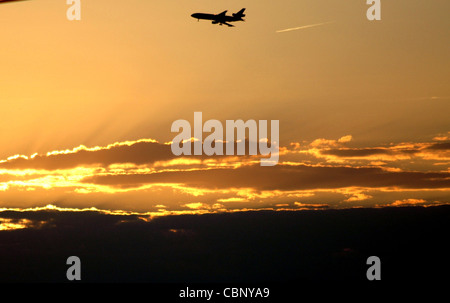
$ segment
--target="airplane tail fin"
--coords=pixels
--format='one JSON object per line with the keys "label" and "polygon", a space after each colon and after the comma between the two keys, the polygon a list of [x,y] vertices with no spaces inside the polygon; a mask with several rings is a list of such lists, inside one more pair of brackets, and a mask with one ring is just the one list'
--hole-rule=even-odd
{"label": "airplane tail fin", "polygon": [[241,19],[246,16],[244,13],[244,12],[246,8],[241,9],[239,12],[236,13],[233,13],[233,17],[236,17]]}

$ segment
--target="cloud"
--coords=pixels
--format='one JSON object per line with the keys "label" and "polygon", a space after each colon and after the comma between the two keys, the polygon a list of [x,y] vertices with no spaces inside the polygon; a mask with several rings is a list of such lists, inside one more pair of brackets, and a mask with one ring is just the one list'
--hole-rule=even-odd
{"label": "cloud", "polygon": [[348,135],[337,140],[320,138],[309,142],[292,142],[286,147],[280,148],[280,160],[283,162],[301,163],[313,165],[320,165],[349,166],[355,167],[368,166],[383,167],[388,170],[421,171],[446,171],[446,166],[450,165],[450,141],[443,140],[427,142],[405,142],[393,143],[369,147],[362,146],[353,140],[352,136]]}
{"label": "cloud", "polygon": [[450,132],[445,133],[447,134],[440,134],[434,137],[433,140],[436,141],[450,141]]}
{"label": "cloud", "polygon": [[446,142],[442,143],[437,143],[433,144],[426,148],[429,150],[450,150],[450,142]]}
{"label": "cloud", "polygon": [[450,150],[450,142],[441,142],[437,143],[432,143],[410,144],[408,145],[404,144],[400,144],[387,147],[367,148],[347,148],[325,149],[320,152],[324,155],[334,155],[340,157],[367,157],[375,155],[401,156],[402,155],[409,157],[414,156],[420,156],[419,152],[420,153],[432,153],[436,151],[446,151]]}
{"label": "cloud", "polygon": [[306,204],[326,204],[332,207],[374,206],[381,201],[386,204],[405,199],[424,199],[429,202],[432,196],[446,203],[450,201],[442,195],[450,189],[449,142],[445,141],[388,144],[372,147],[348,147],[359,144],[350,134],[336,139],[321,138],[310,141],[295,142],[280,148],[280,164],[273,167],[260,167],[258,156],[202,156],[174,157],[168,144],[161,144],[152,139],[118,142],[105,146],[90,147],[80,146],[72,149],[49,152],[43,155],[13,156],[0,163],[0,206],[19,205],[23,207],[52,204],[81,208],[92,206],[118,210],[155,212],[161,215],[177,212],[209,212],[221,210],[232,211],[247,209],[270,209],[286,203],[289,209],[298,209],[294,202]]}
{"label": "cloud", "polygon": [[325,209],[329,208],[329,205],[327,204],[314,204],[298,202],[294,202],[294,205],[300,209],[303,210],[314,210]]}
{"label": "cloud", "polygon": [[321,154],[326,155],[333,155],[339,157],[366,157],[374,155],[387,155],[391,154],[391,151],[387,149],[383,148],[348,148],[344,149],[330,149],[321,151]]}
{"label": "cloud", "polygon": [[11,230],[22,229],[29,228],[33,228],[34,226],[33,221],[26,219],[18,219],[4,218],[0,218],[0,231]]}
{"label": "cloud", "polygon": [[[78,167],[93,167],[93,166],[105,168],[113,165],[116,167],[123,167],[133,165],[148,165],[157,167],[172,166],[182,166],[200,164],[204,161],[220,161],[233,162],[233,159],[245,160],[249,158],[256,159],[261,156],[242,156],[236,157],[232,155],[210,156],[203,155],[199,156],[186,156],[180,157],[176,156],[172,153],[170,144],[162,144],[152,139],[141,139],[133,141],[116,142],[105,146],[88,147],[81,145],[72,149],[51,151],[43,155],[34,154],[30,156],[20,155],[16,155],[9,157],[5,160],[0,160],[0,169],[19,170],[33,169],[36,170],[55,170],[70,169]],[[246,141],[246,150],[248,150],[249,141]],[[236,154],[237,146],[236,142],[234,148]]]}
{"label": "cloud", "polygon": [[406,199],[404,200],[398,200],[390,204],[392,206],[406,206],[421,205],[426,203],[427,201],[423,199]]}
{"label": "cloud", "polygon": [[0,168],[11,169],[39,169],[50,170],[74,168],[80,166],[99,165],[104,167],[116,163],[133,163],[137,165],[173,159],[174,155],[171,153],[170,146],[158,143],[154,140],[150,139],[141,139],[143,140],[119,142],[103,147],[98,147],[88,148],[82,145],[71,150],[49,152],[45,155],[34,155],[29,157],[23,156],[18,156],[0,163]]}
{"label": "cloud", "polygon": [[421,206],[425,207],[442,205],[446,204],[439,201],[428,201],[424,199],[407,198],[409,199],[397,200],[395,201],[386,205],[380,205],[382,206],[401,207]]}
{"label": "cloud", "polygon": [[346,143],[352,141],[353,137],[351,135],[347,135],[342,137],[337,141],[341,143]]}
{"label": "cloud", "polygon": [[388,187],[411,188],[450,188],[450,173],[398,172],[387,171],[380,168],[362,167],[327,167],[300,165],[290,165],[280,164],[273,167],[261,167],[257,165],[249,165],[231,169],[216,169],[181,171],[167,171],[153,174],[109,175],[94,176],[86,178],[81,182],[112,186],[140,186],[146,183],[177,183],[192,187],[213,189],[218,188],[254,188],[258,190],[300,190],[329,188],[339,188],[355,186],[364,187]]}
{"label": "cloud", "polygon": [[197,203],[189,203],[184,205],[182,205],[191,209],[197,209],[204,208],[205,206],[204,204],[200,202],[195,202]]}

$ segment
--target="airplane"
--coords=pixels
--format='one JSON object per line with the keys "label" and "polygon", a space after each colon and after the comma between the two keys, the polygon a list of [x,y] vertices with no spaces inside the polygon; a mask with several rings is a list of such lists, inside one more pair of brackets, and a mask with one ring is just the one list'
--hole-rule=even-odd
{"label": "airplane", "polygon": [[0,4],[10,2],[23,1],[25,0],[0,0]]}
{"label": "airplane", "polygon": [[224,24],[230,27],[234,27],[235,26],[227,22],[246,21],[242,18],[245,17],[244,10],[245,12],[245,7],[238,12],[231,15],[233,16],[226,16],[227,10],[219,14],[215,14],[197,13],[192,14],[191,17],[198,19],[198,22],[200,19],[207,20],[212,20],[212,24],[217,24],[222,25]]}

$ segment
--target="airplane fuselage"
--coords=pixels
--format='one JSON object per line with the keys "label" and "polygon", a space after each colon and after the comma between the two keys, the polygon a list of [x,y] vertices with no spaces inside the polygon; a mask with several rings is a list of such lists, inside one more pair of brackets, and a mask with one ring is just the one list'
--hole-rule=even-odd
{"label": "airplane fuselage", "polygon": [[228,16],[219,16],[214,14],[200,13],[195,13],[191,15],[191,16],[196,19],[209,20],[224,22],[231,22],[238,21],[242,21],[244,20],[240,17]]}
{"label": "airplane fuselage", "polygon": [[200,13],[195,13],[191,15],[193,18],[207,20],[215,20],[216,16],[217,15],[212,14]]}

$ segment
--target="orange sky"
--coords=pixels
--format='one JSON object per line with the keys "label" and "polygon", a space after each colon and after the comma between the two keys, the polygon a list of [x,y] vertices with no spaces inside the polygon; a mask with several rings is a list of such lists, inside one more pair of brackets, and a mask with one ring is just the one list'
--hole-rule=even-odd
{"label": "orange sky", "polygon": [[[267,1],[131,1],[82,0],[82,21],[68,22],[65,12],[68,6],[61,0],[32,0],[1,5],[0,100],[2,106],[0,128],[0,207],[31,207],[52,204],[70,207],[92,207],[143,211],[204,209],[208,211],[253,208],[287,208],[356,207],[363,206],[448,203],[450,106],[449,67],[449,2],[444,0],[419,1],[415,0],[382,1],[382,21],[367,21],[365,1],[314,0],[273,2]],[[193,120],[193,111],[202,111],[204,119],[255,119],[280,120],[281,157],[279,166],[265,171],[250,158],[198,159],[177,162],[163,143],[174,138],[169,126],[177,119]],[[198,22],[189,16],[195,12],[235,12],[246,6],[247,21],[230,28]],[[320,23],[324,25],[277,34],[278,30]],[[89,150],[73,149],[81,145],[100,148]],[[63,150],[70,152],[51,155],[46,153]],[[29,158],[9,158],[15,155],[23,155]]]}

